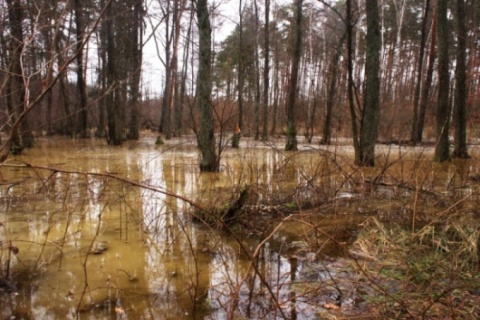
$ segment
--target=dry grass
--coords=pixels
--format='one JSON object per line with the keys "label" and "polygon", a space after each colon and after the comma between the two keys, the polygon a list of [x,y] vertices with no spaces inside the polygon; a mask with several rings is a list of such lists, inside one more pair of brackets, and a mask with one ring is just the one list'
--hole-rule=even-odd
{"label": "dry grass", "polygon": [[372,218],[366,221],[352,249],[360,257],[372,257],[372,259],[354,259],[354,269],[366,282],[363,289],[362,302],[368,306],[369,312],[377,317],[400,318],[455,319],[471,319],[480,317],[480,284],[478,252],[478,245],[480,237],[480,220],[472,215],[454,214],[434,224],[428,224],[413,233],[399,227],[388,228],[376,219]]}

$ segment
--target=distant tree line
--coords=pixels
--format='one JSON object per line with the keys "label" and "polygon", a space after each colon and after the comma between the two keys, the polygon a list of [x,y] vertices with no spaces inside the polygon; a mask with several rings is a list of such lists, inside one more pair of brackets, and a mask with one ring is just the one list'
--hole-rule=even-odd
{"label": "distant tree line", "polygon": [[[207,171],[218,170],[221,147],[228,140],[233,147],[239,147],[242,134],[265,140],[280,134],[286,135],[285,150],[296,150],[298,137],[303,134],[307,142],[330,144],[337,138],[350,137],[354,146],[356,165],[375,165],[375,144],[379,142],[418,144],[426,140],[435,141],[435,161],[445,161],[453,157],[468,157],[467,138],[478,135],[480,64],[479,38],[480,20],[480,2],[473,0],[346,0],[338,1],[316,0],[238,0],[238,7],[228,10],[229,18],[237,21],[235,28],[219,42],[216,38],[223,19],[219,7],[211,0],[156,0],[148,3],[142,0],[6,0],[0,4],[0,123],[4,137],[0,152],[1,159],[34,145],[35,133],[61,134],[76,138],[94,136],[104,138],[112,145],[118,145],[127,139],[138,139],[142,128],[155,129],[167,139],[189,133],[196,133],[201,156],[201,169]],[[158,61],[164,78],[158,83],[142,83],[142,70],[145,44],[155,42]],[[453,152],[450,151],[450,134],[454,137]],[[227,131],[234,135],[229,140],[224,138]],[[151,90],[162,94],[152,99]]]}

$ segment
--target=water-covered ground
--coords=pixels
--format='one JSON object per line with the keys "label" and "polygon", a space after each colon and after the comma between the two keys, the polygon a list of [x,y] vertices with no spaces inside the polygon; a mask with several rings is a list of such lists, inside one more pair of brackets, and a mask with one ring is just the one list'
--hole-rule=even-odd
{"label": "water-covered ground", "polygon": [[[36,147],[19,156],[9,158],[1,167],[0,204],[0,315],[4,318],[61,319],[193,319],[291,318],[298,319],[350,316],[366,312],[366,306],[358,302],[354,274],[347,270],[350,247],[358,232],[360,223],[372,215],[385,222],[413,227],[427,223],[427,216],[449,206],[441,200],[446,193],[476,211],[478,188],[473,181],[479,172],[479,165],[473,160],[434,166],[430,161],[432,149],[420,147],[379,146],[378,168],[361,170],[352,166],[350,146],[301,145],[299,153],[284,153],[282,141],[263,143],[243,139],[240,149],[225,148],[222,153],[221,172],[213,174],[200,173],[194,138],[174,139],[159,147],[155,146],[155,136],[146,136],[137,142],[129,142],[121,147],[110,147],[102,140],[72,140],[61,138],[40,138]],[[249,196],[236,221],[226,226],[216,223],[202,223],[202,217],[228,208],[247,187]]]}

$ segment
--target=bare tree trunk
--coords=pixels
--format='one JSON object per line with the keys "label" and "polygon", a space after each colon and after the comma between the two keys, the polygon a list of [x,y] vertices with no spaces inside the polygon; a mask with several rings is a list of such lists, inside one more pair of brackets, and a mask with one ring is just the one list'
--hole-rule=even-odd
{"label": "bare tree trunk", "polygon": [[107,7],[106,18],[106,35],[107,65],[107,87],[109,91],[106,97],[107,120],[108,126],[108,136],[107,140],[109,145],[121,145],[123,141],[123,108],[122,93],[120,87],[119,79],[117,71],[117,55],[119,54],[115,44],[114,24],[113,3],[112,3]]}
{"label": "bare tree trunk", "polygon": [[[243,100],[244,78],[244,74],[243,59],[238,52],[237,63],[238,63],[237,82],[238,89],[237,90],[238,118],[236,126],[236,129],[233,136],[232,141],[232,148],[238,148],[241,136],[241,131],[243,127]],[[239,0],[239,31],[238,44],[239,52],[243,47],[243,5],[242,0]]]}
{"label": "bare tree trunk", "polygon": [[195,13],[194,9],[191,7],[191,14],[189,22],[189,25],[185,41],[186,44],[184,49],[183,66],[181,78],[180,90],[178,102],[175,106],[175,131],[177,136],[180,136],[183,132],[184,128],[183,127],[182,121],[187,85],[186,86],[188,67],[188,61],[190,52],[190,48],[189,48],[191,40],[190,39],[192,36],[192,27],[194,19]]}
{"label": "bare tree trunk", "polygon": [[84,14],[81,0],[75,0],[75,14],[76,32],[76,36],[77,44],[76,42],[77,57],[76,55],[77,63],[77,86],[79,94],[79,104],[77,108],[80,117],[78,126],[80,131],[79,136],[83,138],[87,137],[88,133],[88,127],[87,96],[87,89],[86,82],[84,76],[84,66],[83,43],[85,25],[83,15]]}
{"label": "bare tree trunk", "polygon": [[437,48],[438,56],[438,76],[439,78],[437,102],[436,127],[436,143],[434,159],[435,162],[442,162],[450,160],[449,141],[450,108],[449,91],[449,51],[448,37],[449,33],[447,13],[448,11],[448,0],[438,0],[437,5],[437,24],[438,44]]}
{"label": "bare tree trunk", "polygon": [[278,112],[279,98],[279,94],[280,68],[280,55],[279,51],[280,51],[277,34],[277,30],[275,28],[274,36],[273,40],[275,45],[274,50],[274,72],[273,77],[274,81],[273,96],[272,120],[271,133],[272,137],[276,132]]}
{"label": "bare tree trunk", "polygon": [[418,141],[418,126],[419,110],[418,112],[419,105],[423,71],[423,62],[425,53],[427,30],[428,15],[430,10],[430,0],[425,0],[424,13],[422,21],[420,46],[418,59],[417,74],[415,89],[414,93],[413,110],[412,130],[411,137],[411,142],[415,145]]}
{"label": "bare tree trunk", "polygon": [[264,72],[263,77],[264,83],[263,90],[263,110],[262,133],[262,140],[268,140],[268,124],[269,102],[269,85],[270,79],[269,75],[270,69],[269,65],[270,61],[269,56],[270,52],[269,35],[270,22],[269,18],[270,10],[270,0],[265,0],[265,23],[264,46]]}
{"label": "bare tree trunk", "polygon": [[23,13],[23,7],[20,0],[7,0],[8,11],[8,15],[10,23],[11,35],[10,44],[10,59],[8,77],[6,87],[8,119],[8,123],[12,126],[10,151],[15,154],[21,153],[24,147],[33,147],[34,143],[34,139],[29,127],[28,120],[25,118],[20,125],[19,130],[13,126],[19,117],[28,106],[25,105],[27,89],[24,82],[24,71],[22,68],[21,62],[24,46],[23,25],[22,27]]}
{"label": "bare tree trunk", "polygon": [[302,41],[302,20],[303,16],[302,12],[303,0],[296,0],[295,3],[296,12],[295,23],[295,31],[294,50],[293,54],[289,88],[287,104],[286,108],[287,112],[287,139],[285,149],[287,151],[298,151],[296,133],[297,135],[296,126],[296,116],[297,118],[296,106],[298,75],[301,57]]}
{"label": "bare tree trunk", "polygon": [[335,93],[337,92],[337,88],[338,66],[341,54],[341,49],[346,38],[346,34],[344,34],[341,39],[340,39],[332,59],[330,67],[330,72],[331,76],[330,81],[328,88],[326,100],[326,111],[324,124],[323,129],[323,135],[321,143],[324,144],[330,145],[331,141],[331,130],[332,114],[335,98]]}
{"label": "bare tree trunk", "polygon": [[360,163],[360,146],[359,137],[358,126],[357,122],[358,120],[355,108],[354,92],[353,69],[353,30],[352,5],[352,0],[346,0],[346,11],[347,19],[346,17],[347,45],[347,66],[348,80],[347,87],[349,106],[351,117],[352,134],[354,150],[355,150],[355,163]]}
{"label": "bare tree trunk", "polygon": [[[59,75],[59,96],[61,95],[64,113],[65,113],[63,124],[62,132],[70,136],[73,136],[74,126],[74,119],[71,113],[70,106],[70,95],[68,87],[67,78],[66,80],[67,74]],[[60,46],[60,41],[55,41],[55,48],[58,59],[58,64],[62,66],[65,65],[62,50]]]}
{"label": "bare tree trunk", "polygon": [[469,158],[467,149],[466,132],[466,119],[467,115],[466,104],[467,89],[466,84],[466,44],[467,32],[465,22],[465,4],[464,0],[457,0],[457,37],[458,41],[457,48],[457,55],[455,79],[456,79],[455,94],[455,107],[454,111],[455,135],[453,156],[457,158]]}
{"label": "bare tree trunk", "polygon": [[98,62],[100,67],[100,71],[98,77],[98,81],[100,89],[101,95],[97,103],[98,107],[98,119],[97,128],[95,133],[95,137],[100,138],[105,138],[107,134],[106,129],[106,114],[107,97],[105,96],[108,89],[107,86],[107,77],[108,79],[107,70],[108,70],[107,63],[107,54],[106,41],[107,37],[106,32],[106,28],[102,27],[100,30],[100,41],[102,45],[98,53]]}
{"label": "bare tree trunk", "polygon": [[422,141],[423,132],[425,121],[426,111],[429,99],[429,94],[432,82],[436,56],[435,50],[436,46],[437,28],[437,23],[436,12],[432,20],[431,36],[431,40],[429,52],[429,63],[427,69],[427,73],[425,81],[423,85],[419,107],[419,112],[417,126],[418,124],[418,128],[416,131],[417,136],[414,138],[417,143]]}
{"label": "bare tree trunk", "polygon": [[[254,61],[255,69],[255,85],[254,108],[254,139],[258,140],[260,136],[259,123],[260,125],[260,107],[261,109],[260,102],[261,98],[260,83],[260,63],[258,38],[258,34],[256,32],[254,35],[254,45],[255,63]],[[257,0],[253,0],[254,4],[255,18],[255,26],[256,30],[259,30],[259,17]]]}
{"label": "bare tree trunk", "polygon": [[365,77],[366,84],[365,95],[365,105],[362,117],[360,143],[360,161],[356,164],[366,166],[375,166],[375,147],[377,136],[380,108],[380,81],[379,77],[380,61],[381,38],[380,31],[378,3],[377,0],[370,0],[365,2],[367,19],[366,52]]}
{"label": "bare tree trunk", "polygon": [[164,88],[161,106],[161,116],[160,121],[159,132],[165,134],[166,139],[170,139],[171,135],[170,129],[171,117],[170,107],[171,95],[172,78],[171,67],[171,55],[170,51],[172,40],[170,29],[170,0],[166,0],[167,4],[166,12],[164,13],[166,21],[165,22],[165,86]]}
{"label": "bare tree trunk", "polygon": [[140,93],[141,67],[142,63],[143,27],[143,1],[137,1],[134,5],[132,16],[133,21],[132,26],[132,46],[131,50],[132,64],[132,73],[130,79],[131,96],[130,100],[131,110],[128,138],[136,140],[139,138],[139,110],[138,106]]}
{"label": "bare tree trunk", "polygon": [[208,9],[208,0],[197,0],[197,16],[199,32],[199,57],[196,90],[197,101],[200,114],[200,130],[198,134],[198,145],[201,153],[200,168],[201,172],[213,172],[218,171],[219,167],[218,158],[215,149],[214,124],[213,117],[213,109],[211,101],[212,82],[211,73],[211,27]]}

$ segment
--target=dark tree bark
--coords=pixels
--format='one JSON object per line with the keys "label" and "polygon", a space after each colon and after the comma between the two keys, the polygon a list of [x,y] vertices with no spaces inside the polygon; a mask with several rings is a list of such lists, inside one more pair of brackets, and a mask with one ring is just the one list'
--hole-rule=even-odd
{"label": "dark tree bark", "polygon": [[143,39],[143,1],[136,1],[132,11],[132,31],[131,62],[132,74],[130,78],[130,86],[131,94],[130,103],[131,107],[130,122],[128,138],[136,140],[139,138],[139,110],[138,106],[140,95],[140,90],[141,70],[143,51],[142,47]]}
{"label": "dark tree bark", "polygon": [[[254,106],[254,139],[259,141],[260,135],[260,113],[261,105],[260,74],[260,63],[258,34],[257,31],[254,35],[254,69],[255,67],[254,76],[255,81],[254,85],[255,87]],[[259,30],[260,26],[259,21],[259,17],[257,0],[253,0],[254,5],[255,21],[255,30]]]}
{"label": "dark tree bark", "polygon": [[438,62],[438,91],[437,102],[436,125],[436,143],[434,159],[435,162],[442,162],[450,160],[449,141],[448,137],[450,120],[449,81],[449,46],[448,39],[449,33],[447,13],[448,11],[448,0],[438,0],[437,5],[437,32],[438,44],[437,48]]}
{"label": "dark tree bark", "polygon": [[119,81],[119,72],[117,60],[118,58],[118,48],[116,48],[116,44],[114,30],[114,16],[113,3],[111,2],[106,11],[106,29],[105,36],[107,56],[106,74],[107,80],[107,88],[108,92],[106,98],[107,121],[108,131],[108,135],[107,140],[109,145],[121,145],[123,141],[123,121],[124,107],[123,105],[121,87]]}
{"label": "dark tree bark", "polygon": [[333,109],[335,98],[335,94],[337,91],[337,83],[339,62],[341,54],[341,50],[346,37],[346,33],[340,39],[331,61],[330,68],[330,79],[327,91],[326,102],[326,110],[324,123],[323,130],[323,135],[321,143],[328,145],[331,143],[331,125],[332,119]]}
{"label": "dark tree bark", "polygon": [[456,79],[454,104],[455,102],[454,117],[455,130],[454,141],[454,148],[452,156],[458,158],[469,158],[467,149],[466,128],[466,120],[467,116],[466,101],[467,92],[466,81],[466,41],[467,33],[465,21],[465,4],[464,0],[457,0],[457,56],[455,78]]}
{"label": "dark tree bark", "polygon": [[[59,100],[61,100],[63,106],[64,116],[64,120],[62,124],[62,132],[70,136],[73,136],[74,126],[74,119],[70,107],[70,96],[68,88],[67,74],[65,73],[60,75],[58,80],[59,84]],[[62,66],[65,65],[64,52],[60,42],[58,38],[54,43],[58,61],[58,65]]]}
{"label": "dark tree bark", "polygon": [[238,88],[237,90],[238,118],[236,128],[238,128],[234,134],[232,140],[232,148],[239,148],[239,144],[241,136],[241,130],[243,127],[243,100],[244,78],[244,73],[243,60],[241,56],[240,57],[240,52],[243,47],[243,9],[242,0],[239,0],[239,27],[238,46],[237,55],[238,53],[237,62],[238,67],[237,76],[237,84]]}
{"label": "dark tree bark", "polygon": [[[100,41],[102,45],[99,49],[98,54],[98,58],[100,69],[98,80],[99,88],[102,93],[97,102],[98,108],[98,119],[97,128],[95,133],[95,137],[99,138],[103,138],[107,137],[106,124],[106,114],[107,102],[108,100],[105,94],[108,90],[108,86],[107,82],[108,78],[107,71],[108,69],[106,41],[107,37],[107,27],[102,27],[99,32],[100,36]],[[102,0],[103,5],[104,0]]]}
{"label": "dark tree bark", "polygon": [[279,77],[280,71],[280,46],[278,38],[278,33],[275,27],[272,41],[273,39],[274,45],[274,51],[273,56],[274,62],[273,69],[274,67],[273,76],[274,81],[273,86],[273,95],[272,118],[272,122],[270,134],[271,136],[275,135],[276,131],[277,123],[277,118],[280,92],[279,87],[280,75]]}
{"label": "dark tree bark", "polygon": [[196,90],[197,101],[200,114],[200,128],[197,139],[201,155],[200,164],[200,170],[203,172],[213,172],[218,171],[219,167],[218,158],[215,149],[214,124],[212,111],[211,96],[212,87],[211,66],[211,26],[209,18],[208,5],[208,0],[197,0],[197,14],[199,34],[199,57]]}
{"label": "dark tree bark", "polygon": [[419,142],[418,135],[418,124],[419,118],[418,111],[420,99],[420,94],[422,81],[423,69],[423,64],[425,52],[427,32],[427,27],[428,17],[430,9],[430,0],[425,0],[424,13],[422,21],[421,30],[421,35],[417,69],[417,74],[414,95],[414,99],[413,104],[414,108],[413,113],[412,126],[411,141],[414,145]]}
{"label": "dark tree bark", "polygon": [[6,84],[7,108],[9,118],[8,122],[13,132],[10,133],[12,138],[9,148],[12,153],[20,153],[26,147],[33,147],[34,143],[34,139],[28,124],[28,120],[25,118],[18,128],[14,124],[28,106],[25,105],[26,91],[23,74],[24,74],[21,63],[24,46],[23,27],[22,28],[23,16],[23,8],[20,0],[7,0],[8,11],[8,15],[10,23],[10,46],[9,50],[10,58],[8,69],[8,76]]}
{"label": "dark tree bark", "polygon": [[380,62],[381,36],[380,32],[378,0],[370,0],[365,2],[366,6],[367,27],[366,44],[367,44],[366,51],[365,78],[366,85],[365,96],[365,102],[364,111],[362,117],[360,141],[360,161],[356,164],[364,166],[375,166],[375,145],[377,136],[380,108],[380,80],[379,76]]}
{"label": "dark tree bark", "polygon": [[[77,42],[76,45],[77,54],[76,58],[77,64],[77,86],[79,94],[79,104],[77,108],[79,119],[78,123],[79,135],[82,139],[88,136],[88,124],[87,95],[87,87],[85,79],[84,69],[83,41],[85,29],[83,6],[82,5],[82,0],[74,0],[75,8],[76,37]],[[74,130],[74,135],[76,130]]]}
{"label": "dark tree bark", "polygon": [[347,87],[348,101],[351,118],[352,134],[353,143],[355,154],[355,163],[360,163],[360,147],[358,125],[358,119],[355,108],[354,90],[353,67],[353,32],[354,26],[352,14],[352,0],[346,0],[346,19],[347,45]]}
{"label": "dark tree bark", "polygon": [[270,79],[269,75],[270,69],[269,63],[270,63],[269,55],[270,55],[269,33],[270,23],[269,19],[270,9],[270,0],[265,0],[265,18],[264,51],[264,69],[263,78],[264,82],[263,89],[263,101],[262,134],[262,140],[268,140],[268,129],[269,93],[269,87]]}
{"label": "dark tree bark", "polygon": [[295,30],[294,47],[292,60],[291,71],[288,95],[286,108],[287,118],[287,139],[285,149],[287,151],[298,151],[296,133],[297,135],[296,126],[296,102],[298,91],[297,85],[298,81],[298,75],[300,64],[302,44],[302,26],[303,14],[302,12],[303,0],[296,0],[295,3],[296,12],[295,19]]}

